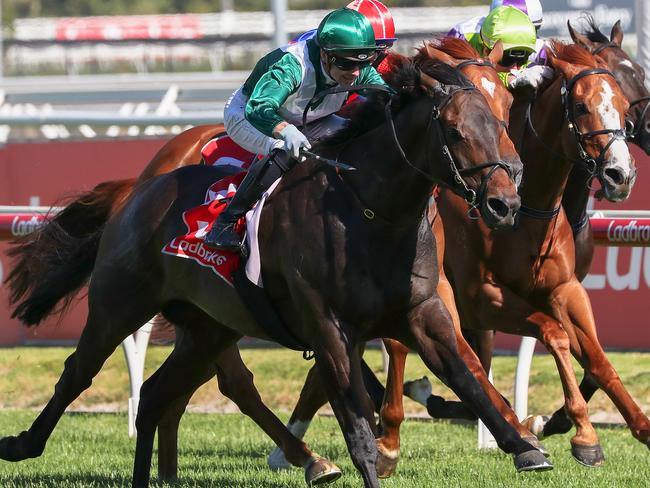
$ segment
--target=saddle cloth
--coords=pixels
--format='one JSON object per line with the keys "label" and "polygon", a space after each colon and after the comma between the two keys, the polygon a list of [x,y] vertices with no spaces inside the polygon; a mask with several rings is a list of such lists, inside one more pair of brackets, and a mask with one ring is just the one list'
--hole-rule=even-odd
{"label": "saddle cloth", "polygon": [[[210,230],[214,221],[225,208],[229,200],[234,194],[246,174],[246,169],[259,157],[238,146],[229,136],[222,134],[208,142],[201,150],[204,163],[210,165],[228,165],[242,168],[240,172],[217,181],[208,188],[202,205],[183,212],[183,221],[186,227],[186,233],[175,238],[162,249],[162,253],[193,260],[202,266],[210,268],[219,276],[229,282],[233,283],[233,274],[239,265],[241,257],[239,253],[207,248],[203,243],[205,236]],[[279,181],[278,179],[251,210],[236,225],[236,230],[241,234],[246,233],[246,244],[249,250],[249,257],[246,263],[246,275],[251,282],[262,288],[260,260],[257,233],[262,208],[266,199],[271,193]]]}

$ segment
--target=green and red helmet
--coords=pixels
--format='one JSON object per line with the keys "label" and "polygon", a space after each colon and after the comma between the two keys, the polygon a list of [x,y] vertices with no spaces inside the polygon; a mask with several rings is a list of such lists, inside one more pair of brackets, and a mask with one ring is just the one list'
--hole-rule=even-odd
{"label": "green and red helmet", "polygon": [[316,40],[318,45],[329,54],[362,62],[367,60],[374,56],[377,48],[373,29],[369,20],[363,15],[357,11],[345,8],[332,11],[324,17],[317,30]]}

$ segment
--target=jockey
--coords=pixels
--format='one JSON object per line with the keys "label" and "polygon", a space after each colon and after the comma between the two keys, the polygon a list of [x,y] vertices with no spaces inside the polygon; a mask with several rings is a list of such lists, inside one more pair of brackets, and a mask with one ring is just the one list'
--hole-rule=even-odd
{"label": "jockey", "polygon": [[531,86],[536,89],[541,83],[543,79],[552,77],[553,73],[551,68],[543,65],[545,57],[543,41],[538,41],[536,34],[536,29],[530,17],[522,10],[513,6],[515,4],[529,4],[529,11],[533,14],[537,23],[541,26],[541,4],[535,11],[531,7],[537,0],[518,1],[514,0],[495,0],[494,4],[498,2],[503,4],[492,9],[486,17],[474,18],[455,26],[448,34],[450,36],[464,38],[481,54],[487,55],[499,40],[503,43],[504,53],[502,60],[496,67],[505,85],[509,88],[516,88],[520,86]]}
{"label": "jockey", "polygon": [[[392,15],[386,6],[378,0],[354,0],[347,5],[346,8],[357,11],[364,15],[370,22],[374,31],[377,50],[377,56],[373,65],[382,76],[390,70],[390,66],[384,61],[396,40],[394,21]],[[294,42],[310,39],[316,36],[316,28],[297,36],[294,40]]]}
{"label": "jockey", "polygon": [[310,140],[324,139],[346,125],[347,120],[335,114],[346,101],[347,93],[328,94],[312,106],[307,118],[311,123],[299,130],[295,124],[301,124],[304,109],[314,96],[325,89],[339,85],[370,84],[387,85],[371,64],[375,60],[377,48],[372,26],[367,18],[355,10],[343,8],[329,13],[320,23],[315,38],[299,41],[277,49],[266,55],[258,62],[244,85],[233,94],[224,109],[224,123],[228,134],[235,142],[248,151],[266,156],[253,164],[226,208],[219,216],[203,242],[207,246],[230,250],[240,250],[241,240],[234,227],[235,223],[253,205],[278,177],[293,167],[298,162],[300,149],[311,148]]}

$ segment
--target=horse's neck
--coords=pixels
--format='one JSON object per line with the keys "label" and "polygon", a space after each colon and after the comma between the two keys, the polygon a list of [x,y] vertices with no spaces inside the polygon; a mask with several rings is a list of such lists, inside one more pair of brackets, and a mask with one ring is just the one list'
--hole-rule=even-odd
{"label": "horse's neck", "polygon": [[568,176],[572,166],[572,161],[576,157],[573,137],[569,132],[568,123],[565,117],[560,94],[561,80],[558,79],[534,100],[530,113],[536,135],[528,124],[525,107],[530,101],[516,99],[516,123],[524,126],[522,140],[517,144],[524,167],[523,184],[520,191],[523,206],[541,210],[552,210],[559,207],[566,185]]}
{"label": "horse's neck", "polygon": [[[340,155],[340,160],[355,166],[359,169],[352,173],[347,173],[344,177],[350,184],[361,203],[381,217],[394,223],[416,221],[421,216],[431,193],[433,183],[420,173],[408,165],[401,155],[389,125],[385,123],[349,143]],[[425,133],[428,122],[422,112],[406,106],[395,119],[396,134],[409,162],[417,166],[424,172],[428,174],[430,170],[426,167],[422,167],[425,158],[437,157],[441,152],[437,142],[426,143],[426,138],[432,136]],[[439,178],[436,173],[432,177]]]}

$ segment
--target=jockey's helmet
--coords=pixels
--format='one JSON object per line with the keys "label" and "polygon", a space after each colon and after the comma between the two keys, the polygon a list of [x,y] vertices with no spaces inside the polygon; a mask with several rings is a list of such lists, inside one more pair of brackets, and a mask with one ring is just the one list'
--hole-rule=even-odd
{"label": "jockey's helmet", "polygon": [[393,17],[388,8],[383,3],[378,0],[354,0],[347,5],[346,8],[357,11],[364,15],[371,23],[374,33],[377,48],[381,50],[389,49],[397,39],[395,36],[395,29]]}
{"label": "jockey's helmet", "polygon": [[540,0],[492,0],[490,10],[493,10],[498,7],[505,6],[512,6],[522,11],[528,15],[536,29],[541,27],[543,20],[543,9]]}
{"label": "jockey's helmet", "polygon": [[375,55],[376,47],[373,29],[368,19],[359,12],[346,8],[342,8],[331,12],[324,17],[317,30],[317,44],[326,52],[331,55],[362,62],[368,61]]}
{"label": "jockey's helmet", "polygon": [[536,37],[536,31],[529,17],[519,9],[509,6],[502,6],[490,11],[486,17],[481,27],[480,34],[481,39],[484,45],[490,49],[500,40],[503,44],[504,51],[519,50],[525,51],[529,54],[535,51]]}

